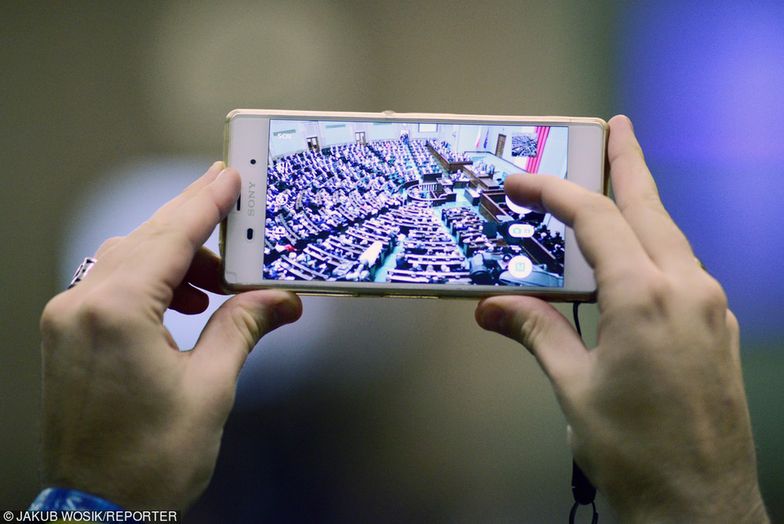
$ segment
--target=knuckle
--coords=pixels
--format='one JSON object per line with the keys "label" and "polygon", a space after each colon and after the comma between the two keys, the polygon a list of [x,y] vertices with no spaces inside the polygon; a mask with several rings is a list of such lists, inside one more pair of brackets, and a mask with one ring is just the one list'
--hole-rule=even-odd
{"label": "knuckle", "polygon": [[72,318],[72,309],[70,305],[71,300],[63,292],[50,300],[45,306],[42,312],[40,320],[40,332],[47,338],[58,335],[68,328]]}
{"label": "knuckle", "polygon": [[629,162],[638,165],[645,165],[645,159],[644,152],[639,144],[635,141],[627,145],[624,152],[627,156]]}
{"label": "knuckle", "polygon": [[728,305],[727,297],[721,285],[714,279],[710,277],[701,281],[697,288],[695,295],[699,303],[704,307],[711,310],[719,310],[723,312],[727,309]]}
{"label": "knuckle", "polygon": [[147,231],[146,240],[155,242],[161,240],[169,244],[174,244],[176,248],[184,250],[193,248],[192,244],[186,233],[181,229],[169,223],[155,222],[150,222],[150,226]]}
{"label": "knuckle", "polygon": [[617,211],[617,208],[615,202],[607,196],[602,194],[596,193],[590,193],[589,205],[593,207],[596,211],[605,212],[613,212]]}
{"label": "knuckle", "polygon": [[575,217],[575,222],[587,216],[601,214],[608,214],[617,213],[618,209],[615,203],[608,197],[604,195],[596,193],[589,193],[584,196],[584,200],[577,210]]}
{"label": "knuckle", "polygon": [[623,317],[632,317],[640,320],[645,319],[652,320],[660,318],[665,312],[674,294],[674,289],[670,282],[662,275],[656,273],[647,275],[635,275],[631,278],[627,278],[622,284],[624,290],[623,294],[615,304],[616,307]]}
{"label": "knuckle", "polygon": [[135,234],[143,238],[156,238],[166,234],[171,228],[166,220],[156,217],[152,217],[143,223],[139,228],[134,231]]}
{"label": "knuckle", "polygon": [[671,222],[672,219],[663,206],[658,192],[653,191],[642,194],[636,195],[631,198],[624,199],[617,204],[619,209],[623,213],[627,213],[633,210],[640,209],[644,209],[654,213],[653,218]]}
{"label": "knuckle", "polygon": [[130,249],[134,252],[142,251],[148,256],[155,256],[158,249],[163,245],[172,247],[178,252],[186,252],[194,250],[196,248],[184,230],[168,221],[152,218],[143,224],[136,230],[132,233],[133,237],[133,247]]}
{"label": "knuckle", "polygon": [[690,294],[691,303],[693,308],[698,311],[708,324],[716,328],[723,326],[728,326],[728,299],[721,285],[711,277],[707,276],[698,280],[692,287]]}
{"label": "knuckle", "polygon": [[666,304],[673,293],[673,289],[669,281],[665,278],[654,278],[646,278],[642,283],[642,291],[641,296],[646,302],[659,308]]}
{"label": "knuckle", "polygon": [[267,330],[267,323],[265,319],[260,317],[255,316],[249,311],[243,307],[235,306],[229,316],[237,333],[242,337],[243,341],[247,346],[249,350],[254,346]]}
{"label": "knuckle", "polygon": [[728,309],[726,315],[725,322],[726,320],[727,327],[730,333],[733,337],[737,337],[740,332],[740,327],[739,322],[737,318],[732,311]]}
{"label": "knuckle", "polygon": [[115,247],[122,241],[124,237],[120,236],[115,236],[107,239],[103,242],[96,252],[96,258],[106,255],[109,251]]}
{"label": "knuckle", "polygon": [[127,295],[118,291],[114,293],[99,289],[83,298],[76,311],[77,321],[80,327],[90,332],[118,332],[127,329],[130,323]]}
{"label": "knuckle", "polygon": [[537,345],[546,335],[548,323],[542,314],[536,311],[529,311],[519,323],[519,328],[516,334],[520,343],[528,349],[532,351]]}
{"label": "knuckle", "polygon": [[[210,213],[213,221],[219,222],[224,214],[224,209],[222,209],[221,199],[215,186],[207,186],[210,196],[210,197],[205,204],[203,211],[205,214]],[[234,200],[230,200],[229,205],[233,205]]]}

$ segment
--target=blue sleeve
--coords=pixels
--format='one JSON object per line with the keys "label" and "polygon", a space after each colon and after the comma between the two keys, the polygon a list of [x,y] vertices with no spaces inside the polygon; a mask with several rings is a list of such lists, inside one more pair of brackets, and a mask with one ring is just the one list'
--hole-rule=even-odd
{"label": "blue sleeve", "polygon": [[48,487],[41,491],[28,509],[28,511],[61,510],[81,510],[104,511],[114,511],[123,510],[123,508],[109,501],[92,494],[73,489],[52,487]]}

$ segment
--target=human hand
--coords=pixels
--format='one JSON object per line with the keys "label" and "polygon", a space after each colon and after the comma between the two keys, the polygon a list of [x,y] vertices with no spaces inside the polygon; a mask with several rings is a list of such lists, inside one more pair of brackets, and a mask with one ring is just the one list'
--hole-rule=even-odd
{"label": "human hand", "polygon": [[597,346],[589,351],[569,322],[548,303],[529,297],[491,297],[480,302],[475,313],[480,326],[519,341],[533,354],[549,378],[570,427],[570,444],[577,462],[625,522],[767,522],[758,484],[755,453],[740,366],[738,325],[720,284],[702,269],[689,244],[663,206],[627,117],[611,119],[608,152],[616,202],[553,176],[514,176],[507,179],[504,187],[514,202],[542,207],[574,229],[580,248],[596,274],[600,315]]}
{"label": "human hand", "polygon": [[256,291],[239,294],[225,302],[210,318],[192,352],[181,352],[162,322],[167,307],[192,315],[206,310],[209,298],[201,289],[220,293],[219,258],[201,246],[238,198],[240,183],[239,174],[217,162],[200,178],[126,237],[109,240],[99,248],[94,266],[79,285],[54,297],[47,305],[41,318],[43,367],[43,479],[46,485],[78,489],[98,495],[129,509],[185,509],[204,491],[212,474],[219,449],[223,427],[234,400],[237,376],[250,350],[264,334],[301,316],[301,303],[296,295],[279,291]]}

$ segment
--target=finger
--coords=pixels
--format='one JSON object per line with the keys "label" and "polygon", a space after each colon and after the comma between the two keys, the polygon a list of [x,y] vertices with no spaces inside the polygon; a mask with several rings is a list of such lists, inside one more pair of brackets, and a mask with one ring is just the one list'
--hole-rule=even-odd
{"label": "finger", "polygon": [[171,302],[169,308],[184,314],[191,315],[198,314],[204,312],[209,305],[209,297],[202,291],[185,282],[184,282],[174,290]]}
{"label": "finger", "polygon": [[235,170],[226,169],[210,183],[199,189],[197,193],[178,207],[161,216],[157,212],[152,219],[130,234],[128,238],[128,247],[124,252],[125,259],[118,271],[126,281],[146,289],[149,295],[157,301],[159,312],[163,313],[171,300],[171,293],[183,280],[197,251],[207,239],[221,219],[228,213],[237,197],[240,183],[239,175]]}
{"label": "finger", "polygon": [[[97,260],[101,258],[121,244],[124,237],[117,236],[109,238],[103,242],[94,255],[95,262],[87,273],[88,274],[82,274],[78,286],[69,287],[67,290],[71,295],[76,294],[83,294],[85,289],[88,288],[101,278],[97,275],[101,272],[95,270],[96,266]],[[74,291],[78,287],[80,291]]]}
{"label": "finger", "polygon": [[221,258],[207,248],[202,246],[196,252],[189,268],[183,281],[188,283],[198,288],[217,294],[226,294],[221,282]]}
{"label": "finger", "polygon": [[663,267],[687,263],[690,269],[694,267],[694,255],[688,240],[674,222],[662,204],[655,182],[648,168],[628,117],[616,116],[609,121],[610,129],[608,148],[608,154],[610,165],[610,173],[615,199],[622,214],[636,234],[644,248],[651,258],[659,267]]}
{"label": "finger", "polygon": [[[239,193],[240,187],[240,177],[236,170],[229,168],[224,170],[211,182],[205,185],[178,207],[159,211],[147,222],[151,231],[140,231],[140,236],[150,233],[147,239],[152,241],[150,246],[159,250],[163,255],[170,252],[167,235],[170,235],[191,245],[192,249],[188,257],[189,262],[194,254],[204,243],[222,219],[231,209]],[[178,247],[172,246],[176,252]]]}
{"label": "finger", "polygon": [[628,285],[628,278],[644,270],[653,268],[653,264],[634,233],[615,205],[609,198],[557,177],[537,175],[512,175],[505,180],[505,191],[514,202],[523,205],[538,204],[574,230],[577,242],[588,263],[594,270],[598,285],[605,288],[615,285]]}
{"label": "finger", "polygon": [[[98,261],[90,272],[91,284],[102,281],[110,276],[119,268],[127,269],[129,260],[134,264],[138,264],[140,258],[146,258],[148,265],[153,262],[149,257],[152,253],[147,251],[146,238],[156,235],[161,236],[161,224],[165,223],[169,224],[176,220],[176,210],[199,194],[209,189],[210,186],[216,184],[223,162],[215,162],[204,175],[190,185],[179,195],[170,201],[157,211],[150,220],[125,237],[118,237],[107,240],[99,249],[95,256]],[[180,283],[177,281],[170,287],[174,288]],[[169,225],[170,229],[177,227]],[[124,277],[128,274],[122,271]]]}
{"label": "finger", "polygon": [[185,314],[199,314],[206,310],[209,305],[209,297],[201,289],[220,294],[226,294],[220,284],[220,258],[207,248],[201,247],[196,253],[183,281],[174,291],[169,309]]}
{"label": "finger", "polygon": [[293,293],[275,290],[264,290],[242,293],[226,301],[212,316],[205,327],[193,351],[193,362],[202,377],[220,383],[234,383],[249,353],[258,342],[262,336],[282,325],[296,321],[300,317],[302,310],[301,300]]}
{"label": "finger", "polygon": [[[223,289],[221,278],[221,258],[207,248],[202,246],[195,254],[190,266],[182,282],[174,291],[169,308],[185,314],[197,314],[202,312],[209,306],[209,297],[197,289],[198,288],[217,294],[225,295],[227,291]],[[96,259],[108,253],[112,248],[116,248],[125,237],[113,237],[104,242],[96,253]]]}
{"label": "finger", "polygon": [[117,247],[122,241],[125,237],[119,236],[109,238],[103,242],[96,252],[95,255],[96,260],[101,258],[111,251],[112,249]]}
{"label": "finger", "polygon": [[496,332],[519,342],[533,354],[557,390],[561,391],[570,384],[575,385],[578,381],[580,376],[587,372],[589,363],[589,354],[578,334],[566,318],[551,305],[539,299],[521,296],[497,296],[482,300],[478,305],[475,314],[478,324],[484,329]]}
{"label": "finger", "polygon": [[156,212],[157,215],[164,215],[171,212],[180,206],[185,202],[191,198],[207,185],[214,181],[215,179],[225,167],[224,161],[215,161],[204,174],[188,186],[178,195],[169,201]]}

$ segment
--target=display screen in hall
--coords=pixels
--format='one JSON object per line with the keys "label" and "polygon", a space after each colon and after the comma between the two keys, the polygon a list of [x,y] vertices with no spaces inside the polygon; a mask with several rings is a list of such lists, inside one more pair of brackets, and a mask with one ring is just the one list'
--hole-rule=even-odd
{"label": "display screen in hall", "polygon": [[274,280],[297,280],[371,283],[564,287],[564,225],[549,214],[542,214],[514,204],[504,194],[504,182],[511,174],[526,173],[567,177],[568,128],[564,126],[488,125],[475,124],[289,120],[270,119],[264,235],[263,279]]}

